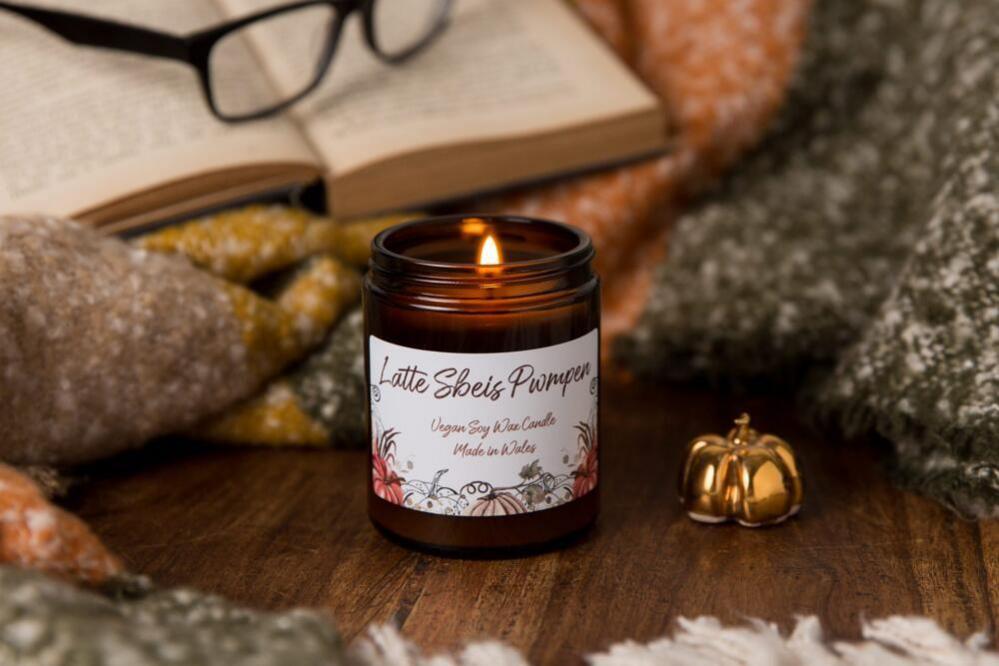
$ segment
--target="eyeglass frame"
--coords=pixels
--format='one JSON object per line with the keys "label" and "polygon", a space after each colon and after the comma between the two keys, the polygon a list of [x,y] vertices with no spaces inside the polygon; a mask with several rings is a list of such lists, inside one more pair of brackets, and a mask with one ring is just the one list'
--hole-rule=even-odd
{"label": "eyeglass frame", "polygon": [[[0,0],[0,10],[6,10],[34,22],[73,44],[133,53],[182,62],[196,69],[204,98],[214,116],[225,123],[237,123],[268,118],[287,109],[315,90],[323,82],[333,60],[345,22],[356,11],[361,12],[364,39],[369,49],[384,63],[394,65],[407,60],[436,40],[447,26],[454,0],[440,0],[439,12],[427,34],[408,48],[393,54],[386,53],[378,44],[373,15],[376,0],[301,0],[277,6],[191,33],[183,35],[67,11],[50,9]],[[314,80],[299,93],[270,107],[246,114],[226,114],[219,109],[211,85],[210,59],[212,50],[222,38],[253,23],[286,13],[314,6],[330,6],[334,13],[326,43]]]}

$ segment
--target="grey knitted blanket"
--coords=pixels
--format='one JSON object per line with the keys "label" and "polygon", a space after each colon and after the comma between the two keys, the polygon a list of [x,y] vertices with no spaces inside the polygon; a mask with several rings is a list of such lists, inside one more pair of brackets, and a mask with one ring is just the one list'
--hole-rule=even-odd
{"label": "grey knitted blanket", "polygon": [[343,644],[329,619],[316,612],[296,611],[280,614],[258,613],[211,596],[184,589],[160,591],[139,578],[106,596],[83,590],[34,572],[0,566],[0,665],[104,664],[213,666],[218,664],[328,666],[347,663]]}
{"label": "grey knitted blanket", "polygon": [[[366,636],[348,648],[323,613],[297,610],[274,614],[250,610],[191,590],[158,591],[141,582],[109,598],[70,586],[39,574],[0,566],[0,664],[35,666],[121,664],[131,666],[158,666],[162,665],[209,666],[232,664],[247,666],[528,666],[527,660],[514,649],[495,640],[468,645],[458,654],[426,656],[391,627],[372,626]],[[816,617],[801,618],[791,635],[783,635],[776,626],[757,620],[745,627],[725,627],[713,618],[703,617],[691,620],[681,618],[674,634],[643,645],[629,641],[612,646],[606,653],[589,655],[585,661],[596,666],[651,666],[719,664],[854,665],[889,663],[902,665],[959,664],[999,666],[999,654],[989,650],[987,637],[976,634],[964,642],[950,635],[929,619],[894,617],[863,623],[864,640],[856,643],[827,643]]]}
{"label": "grey knitted blanket", "polygon": [[811,407],[836,418],[849,434],[876,432],[893,442],[900,478],[970,517],[999,516],[999,3],[994,0],[828,0],[816,4],[803,62],[782,117],[768,140],[694,210],[680,220],[640,326],[618,343],[616,354],[640,374],[656,378],[701,378],[745,385],[803,386]]}

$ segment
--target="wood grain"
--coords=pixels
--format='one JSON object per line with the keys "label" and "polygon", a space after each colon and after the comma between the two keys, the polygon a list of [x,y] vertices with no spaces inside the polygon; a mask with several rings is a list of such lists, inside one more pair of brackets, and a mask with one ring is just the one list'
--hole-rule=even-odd
{"label": "wood grain", "polygon": [[[911,613],[930,615],[963,637],[981,629],[995,634],[999,605],[999,523],[965,523],[930,501],[891,487],[880,468],[876,444],[849,444],[801,425],[790,402],[775,398],[734,399],[705,392],[623,385],[605,386],[603,508],[598,525],[585,539],[562,551],[519,559],[490,561],[447,559],[408,551],[381,538],[367,522],[363,493],[365,454],[357,452],[214,449],[190,442],[168,441],[93,469],[69,502],[131,567],[165,585],[191,585],[263,608],[313,606],[327,608],[347,637],[357,636],[371,622],[397,622],[405,634],[429,649],[452,648],[475,638],[497,637],[525,650],[537,663],[578,663],[580,655],[625,639],[650,640],[668,631],[677,617],[711,614],[733,623],[755,615],[789,628],[797,614],[818,614],[833,637],[857,638],[859,618]],[[763,529],[697,525],[679,513],[676,497],[677,459],[685,442],[699,433],[724,430],[732,417],[745,409],[753,414],[754,425],[790,440],[802,456],[807,495],[801,515],[781,526]]]}

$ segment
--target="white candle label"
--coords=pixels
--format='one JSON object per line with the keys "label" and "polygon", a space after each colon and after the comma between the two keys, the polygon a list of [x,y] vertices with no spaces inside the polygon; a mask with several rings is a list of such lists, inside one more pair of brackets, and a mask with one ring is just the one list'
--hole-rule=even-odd
{"label": "white candle label", "polygon": [[390,343],[373,336],[369,338],[369,383],[372,426],[372,481],[375,493],[384,500],[419,511],[438,514],[475,517],[519,514],[557,507],[595,490],[597,483],[597,420],[599,356],[598,330],[568,342],[543,348],[512,352],[467,354],[419,350]]}

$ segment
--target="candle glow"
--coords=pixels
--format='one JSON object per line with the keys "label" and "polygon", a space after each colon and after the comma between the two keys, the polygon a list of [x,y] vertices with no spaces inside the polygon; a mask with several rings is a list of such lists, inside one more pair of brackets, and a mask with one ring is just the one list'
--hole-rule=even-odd
{"label": "candle glow", "polygon": [[492,234],[488,234],[484,239],[479,248],[477,263],[482,266],[491,266],[501,264],[503,260],[501,251],[498,243]]}

